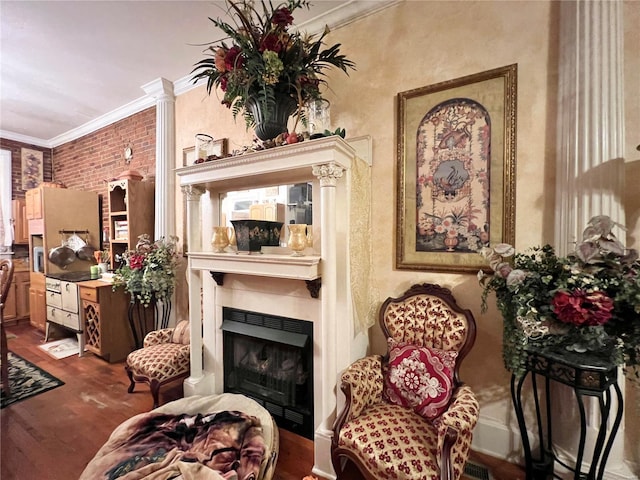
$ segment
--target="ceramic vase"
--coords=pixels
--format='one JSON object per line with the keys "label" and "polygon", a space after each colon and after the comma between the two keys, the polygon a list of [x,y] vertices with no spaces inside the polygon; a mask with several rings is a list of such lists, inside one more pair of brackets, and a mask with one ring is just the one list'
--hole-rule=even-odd
{"label": "ceramic vase", "polygon": [[213,227],[214,233],[211,242],[213,249],[214,253],[223,253],[226,247],[230,244],[228,234],[228,227],[224,226]]}
{"label": "ceramic vase", "polygon": [[255,133],[258,138],[263,141],[272,139],[276,137],[280,134],[287,131],[287,125],[289,117],[297,110],[297,104],[292,96],[284,94],[276,93],[275,98],[267,101],[268,112],[262,110],[265,105],[256,97],[249,97],[246,102],[245,106],[251,113],[255,121]]}
{"label": "ceramic vase", "polygon": [[291,224],[288,225],[290,233],[288,243],[288,247],[293,251],[292,256],[304,256],[304,251],[307,246],[307,241],[306,232],[307,224]]}

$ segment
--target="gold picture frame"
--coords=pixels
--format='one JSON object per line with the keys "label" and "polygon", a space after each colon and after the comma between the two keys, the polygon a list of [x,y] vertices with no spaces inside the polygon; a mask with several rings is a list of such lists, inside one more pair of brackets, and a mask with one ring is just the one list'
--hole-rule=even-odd
{"label": "gold picture frame", "polygon": [[517,101],[517,64],[506,66],[397,94],[397,189],[396,268],[401,270],[476,271],[489,268],[478,251],[483,245],[515,242],[516,105]]}

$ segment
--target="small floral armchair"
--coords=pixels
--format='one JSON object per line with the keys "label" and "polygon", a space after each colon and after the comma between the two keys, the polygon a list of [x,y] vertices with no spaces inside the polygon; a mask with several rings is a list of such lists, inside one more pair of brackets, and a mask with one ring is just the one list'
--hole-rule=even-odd
{"label": "small floral armchair", "polygon": [[343,372],[340,385],[346,397],[344,409],[336,417],[332,442],[332,464],[339,480],[347,461],[352,462],[367,480],[395,479],[400,480],[458,480],[462,475],[471,443],[473,430],[479,417],[479,406],[474,394],[459,378],[459,365],[474,344],[476,329],[472,312],[460,308],[449,290],[433,284],[413,285],[399,298],[389,298],[382,304],[379,315],[380,324],[389,344],[389,351],[385,356],[373,355],[357,360]]}
{"label": "small floral armchair", "polygon": [[143,347],[130,353],[126,359],[125,368],[130,381],[128,392],[133,393],[136,382],[143,382],[149,384],[153,400],[153,408],[157,408],[159,404],[159,391],[161,386],[179,379],[187,377],[190,373],[190,348],[189,321],[183,320],[178,323],[175,328],[167,328],[151,331],[144,338]]}

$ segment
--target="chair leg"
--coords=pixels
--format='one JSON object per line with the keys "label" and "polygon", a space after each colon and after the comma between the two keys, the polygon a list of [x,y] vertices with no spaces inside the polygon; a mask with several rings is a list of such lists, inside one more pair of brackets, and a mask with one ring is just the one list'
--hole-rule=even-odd
{"label": "chair leg", "polygon": [[128,388],[128,393],[132,393],[134,391],[135,383],[134,379],[133,378],[133,373],[131,369],[127,366],[125,366],[125,369],[129,378],[130,382],[130,384]]}
{"label": "chair leg", "polygon": [[156,380],[151,380],[150,384],[150,388],[153,399],[153,409],[157,408],[159,405],[159,395],[160,383]]}
{"label": "chair leg", "polygon": [[7,342],[6,333],[1,317],[0,319],[0,348],[2,352],[0,377],[5,395],[5,397],[9,397],[10,395],[9,373],[8,356],[8,349]]}

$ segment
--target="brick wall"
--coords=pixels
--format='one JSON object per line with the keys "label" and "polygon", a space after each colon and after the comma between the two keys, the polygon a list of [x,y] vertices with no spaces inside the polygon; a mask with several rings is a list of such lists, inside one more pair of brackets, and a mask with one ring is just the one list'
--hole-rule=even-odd
{"label": "brick wall", "polygon": [[[59,182],[72,189],[94,191],[103,197],[103,225],[108,226],[107,182],[115,178],[124,170],[137,170],[146,178],[155,176],[156,121],[156,106],[143,111],[75,140],[51,149],[6,139],[0,139],[0,148],[12,150],[12,198],[24,198],[26,192],[22,188],[21,159],[21,149],[26,148],[43,151],[43,182]],[[124,149],[129,146],[133,151],[133,157],[128,165],[124,159]]]}
{"label": "brick wall", "polygon": [[26,190],[22,190],[22,168],[21,149],[26,148],[43,152],[43,181],[48,182],[52,182],[52,153],[51,149],[12,140],[4,139],[0,139],[0,148],[10,150],[12,155],[12,199],[20,198],[24,198]]}
{"label": "brick wall", "polygon": [[[53,176],[55,180],[64,183],[67,188],[95,191],[103,196],[103,225],[108,226],[107,182],[114,179],[125,170],[136,170],[146,178],[155,175],[156,126],[156,108],[152,107],[85,136],[54,148],[53,153]],[[125,163],[124,151],[127,146],[133,149],[133,156],[129,164]]]}

